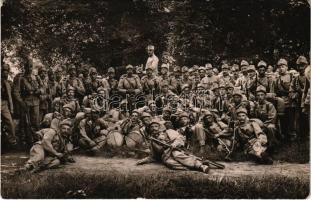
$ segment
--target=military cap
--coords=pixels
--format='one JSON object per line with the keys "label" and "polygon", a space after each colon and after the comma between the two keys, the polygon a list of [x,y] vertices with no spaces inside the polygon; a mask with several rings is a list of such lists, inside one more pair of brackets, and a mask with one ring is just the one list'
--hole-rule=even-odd
{"label": "military cap", "polygon": [[74,106],[75,108],[74,104],[70,103],[63,105],[63,109],[69,109],[72,113],[75,109]]}
{"label": "military cap", "polygon": [[90,108],[84,108],[83,111],[85,114],[90,114],[92,111],[92,109]]}
{"label": "military cap", "polygon": [[217,83],[216,83],[212,85],[211,90],[213,91],[219,88],[219,84]]}
{"label": "military cap", "polygon": [[296,64],[306,64],[307,66],[308,62],[306,58],[306,57],[303,56],[299,56],[296,62]]}
{"label": "military cap", "polygon": [[113,67],[109,67],[108,69],[108,73],[115,73],[115,69]]}
{"label": "military cap", "polygon": [[258,92],[262,92],[266,93],[266,88],[263,86],[261,85],[257,87],[256,92],[257,93]]}
{"label": "military cap", "polygon": [[230,82],[226,84],[226,88],[234,88],[234,85]]}
{"label": "military cap", "polygon": [[254,65],[249,65],[247,69],[247,71],[256,71],[256,69]]}
{"label": "military cap", "polygon": [[127,104],[128,104],[128,101],[125,99],[123,99],[120,103],[120,105]]}
{"label": "military cap", "polygon": [[232,69],[237,70],[239,70],[239,65],[235,64],[233,64],[232,67]]}
{"label": "military cap", "polygon": [[70,65],[68,68],[68,70],[76,70],[76,67],[74,65]]}
{"label": "military cap", "polygon": [[169,69],[169,68],[168,64],[163,63],[161,66],[161,68],[165,68]]}
{"label": "military cap", "polygon": [[130,69],[134,69],[134,67],[133,66],[129,64],[129,65],[126,66],[126,70]]}
{"label": "military cap", "polygon": [[218,87],[219,88],[226,88],[226,84],[223,82],[221,82]]}
{"label": "military cap", "polygon": [[72,122],[72,120],[70,119],[65,119],[60,122],[59,126],[62,126],[66,125],[70,127],[73,125]]}
{"label": "military cap", "polygon": [[186,66],[183,66],[181,72],[182,70],[182,73],[188,72],[189,70],[190,69]]}
{"label": "military cap", "polygon": [[199,69],[199,71],[203,70],[204,72],[206,70],[204,66],[200,66]]}
{"label": "military cap", "polygon": [[107,90],[103,87],[101,86],[97,88],[97,92],[104,91],[105,91]]}
{"label": "military cap", "polygon": [[197,65],[193,65],[193,67],[191,67],[195,70],[198,70],[199,68],[199,66]]}
{"label": "military cap", "polygon": [[196,87],[196,89],[202,88],[205,89],[204,85],[200,83],[198,83]]}
{"label": "military cap", "polygon": [[89,69],[89,74],[93,74],[97,73],[97,72],[96,68],[92,67]]}
{"label": "military cap", "polygon": [[190,74],[194,72],[193,68],[190,68],[188,71]]}
{"label": "military cap", "polygon": [[150,117],[152,117],[150,113],[146,112],[144,112],[141,114],[141,118]]}
{"label": "military cap", "polygon": [[258,62],[257,67],[265,67],[266,68],[267,67],[267,63],[264,61],[262,60]]}
{"label": "military cap", "polygon": [[247,109],[243,108],[245,107],[241,107],[237,109],[236,112],[237,114],[242,113],[248,114]]}
{"label": "military cap", "polygon": [[153,100],[149,100],[148,102],[148,106],[152,105],[150,104],[155,104],[155,101]]}
{"label": "military cap", "polygon": [[161,87],[168,86],[169,86],[169,85],[168,81],[165,80],[160,83],[161,85]]}
{"label": "military cap", "polygon": [[208,63],[205,65],[206,70],[208,70],[213,69],[212,64]]}
{"label": "military cap", "polygon": [[64,70],[60,67],[57,67],[55,71],[56,72],[62,72]]}
{"label": "military cap", "polygon": [[10,69],[9,65],[5,64],[2,65],[2,70],[9,71],[10,71]]}
{"label": "military cap", "polygon": [[279,61],[277,62],[277,66],[286,65],[287,67],[288,63],[284,58],[283,58],[279,59]]}
{"label": "military cap", "polygon": [[243,97],[242,92],[240,89],[235,89],[233,92],[232,96],[236,96],[237,95]]}
{"label": "military cap", "polygon": [[213,72],[218,74],[219,72],[217,68],[213,68]]}
{"label": "military cap", "polygon": [[203,109],[202,112],[203,117],[209,116],[213,116],[213,114],[207,109]]}
{"label": "military cap", "polygon": [[153,45],[148,45],[147,48],[149,50],[154,50],[155,48],[155,46]]}
{"label": "military cap", "polygon": [[185,117],[189,118],[189,114],[187,112],[183,112],[179,114],[179,118]]}
{"label": "military cap", "polygon": [[248,66],[249,64],[247,61],[243,60],[242,60],[240,64],[240,66]]}
{"label": "military cap", "polygon": [[75,88],[69,85],[67,88],[67,92],[71,91],[75,91]]}
{"label": "military cap", "polygon": [[152,124],[156,124],[161,125],[160,119],[159,121],[156,117],[155,119],[153,119],[149,125],[150,127]]}
{"label": "military cap", "polygon": [[163,112],[166,112],[164,111],[169,112],[171,113],[172,112],[170,108],[166,106],[166,107],[163,108]]}
{"label": "military cap", "polygon": [[174,72],[180,72],[181,71],[180,66],[175,66],[174,68]]}
{"label": "military cap", "polygon": [[140,112],[136,109],[135,108],[132,112],[133,113],[131,114],[136,113],[140,115]]}
{"label": "military cap", "polygon": [[221,70],[225,69],[229,69],[229,65],[227,64],[223,64],[221,68],[223,69]]}
{"label": "military cap", "polygon": [[38,69],[39,74],[41,72],[47,72],[47,70],[44,66],[40,66]]}
{"label": "military cap", "polygon": [[190,88],[189,84],[183,84],[181,87],[182,91],[183,90],[187,88]]}

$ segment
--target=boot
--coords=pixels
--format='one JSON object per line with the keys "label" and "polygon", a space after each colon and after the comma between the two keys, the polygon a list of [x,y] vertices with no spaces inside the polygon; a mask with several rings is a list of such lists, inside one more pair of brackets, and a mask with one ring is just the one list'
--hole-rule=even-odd
{"label": "boot", "polygon": [[201,165],[200,168],[200,170],[204,173],[208,174],[209,170],[209,166],[205,165]]}

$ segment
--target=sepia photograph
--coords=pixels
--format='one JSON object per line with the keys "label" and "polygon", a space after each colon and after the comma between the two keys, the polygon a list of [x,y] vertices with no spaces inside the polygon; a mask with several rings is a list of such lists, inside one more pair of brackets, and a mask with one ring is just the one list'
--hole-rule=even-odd
{"label": "sepia photograph", "polygon": [[1,16],[1,198],[6,199],[308,199],[310,191],[310,82],[311,74],[310,57],[310,0],[110,0],[0,0]]}

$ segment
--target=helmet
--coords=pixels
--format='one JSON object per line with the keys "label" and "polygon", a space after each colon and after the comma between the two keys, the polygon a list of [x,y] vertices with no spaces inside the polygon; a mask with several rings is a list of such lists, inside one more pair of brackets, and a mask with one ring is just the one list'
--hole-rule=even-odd
{"label": "helmet", "polygon": [[161,68],[165,68],[169,69],[169,68],[168,64],[165,64],[165,63],[161,65]]}
{"label": "helmet", "polygon": [[247,110],[243,107],[241,107],[236,110],[236,114],[243,113],[248,114]]}
{"label": "helmet", "polygon": [[306,57],[303,56],[299,56],[296,62],[296,64],[306,64],[307,66],[308,62],[306,58]]}
{"label": "helmet", "polygon": [[279,60],[277,63],[278,66],[284,65],[288,66],[288,64],[287,60],[286,60],[282,58],[280,59]]}
{"label": "helmet", "polygon": [[141,118],[150,117],[152,117],[150,113],[146,112],[144,112],[141,114]]}
{"label": "helmet", "polygon": [[266,93],[266,88],[263,86],[261,85],[257,87],[256,92],[257,93],[258,92],[262,92]]}
{"label": "helmet", "polygon": [[265,61],[261,60],[257,65],[257,67],[265,67],[266,68],[267,67],[267,63]]}
{"label": "helmet", "polygon": [[127,65],[126,68],[126,70],[135,68],[131,65]]}
{"label": "helmet", "polygon": [[242,60],[240,64],[240,66],[248,66],[249,64],[247,61],[243,60]]}
{"label": "helmet", "polygon": [[70,119],[65,119],[61,121],[59,125],[62,126],[66,125],[71,127],[72,125],[72,120]]}
{"label": "helmet", "polygon": [[89,69],[89,74],[97,74],[97,72],[96,68],[92,67]]}
{"label": "helmet", "polygon": [[206,70],[208,70],[213,69],[212,64],[208,63],[205,65]]}
{"label": "helmet", "polygon": [[183,66],[181,72],[182,70],[182,73],[188,72],[189,70],[190,69],[186,66]]}
{"label": "helmet", "polygon": [[109,67],[108,69],[108,73],[115,73],[115,69],[113,67]]}

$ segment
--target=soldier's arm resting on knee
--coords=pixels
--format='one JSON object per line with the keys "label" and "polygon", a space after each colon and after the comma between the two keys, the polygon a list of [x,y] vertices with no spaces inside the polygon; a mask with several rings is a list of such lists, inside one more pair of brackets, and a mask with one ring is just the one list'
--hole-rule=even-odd
{"label": "soldier's arm resting on knee", "polygon": [[51,131],[45,134],[44,135],[42,141],[42,145],[44,149],[45,150],[54,155],[58,157],[61,156],[61,153],[57,152],[53,147],[52,142],[54,135],[55,137],[56,132],[55,131]]}

